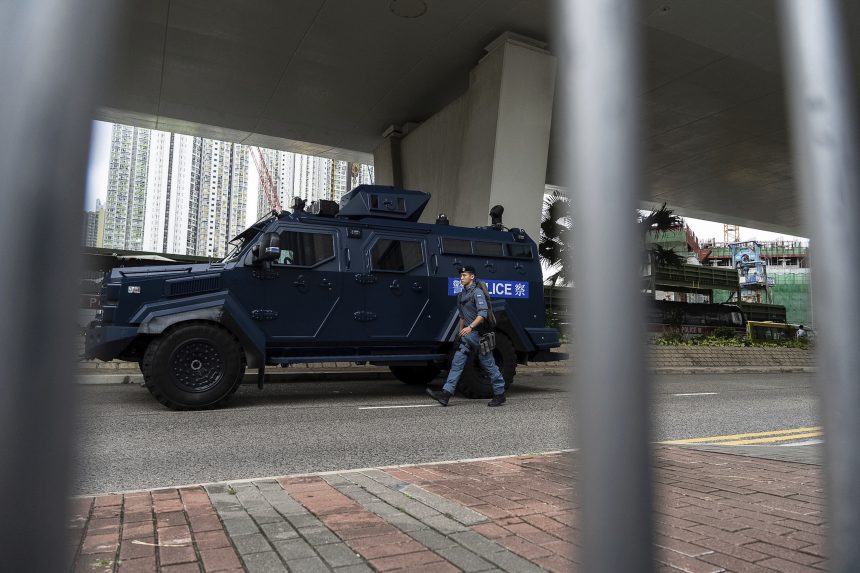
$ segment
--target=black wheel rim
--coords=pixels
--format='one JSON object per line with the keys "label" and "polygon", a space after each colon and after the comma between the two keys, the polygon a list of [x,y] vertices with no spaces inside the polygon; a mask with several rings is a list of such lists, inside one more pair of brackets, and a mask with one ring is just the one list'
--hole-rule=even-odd
{"label": "black wheel rim", "polygon": [[175,385],[183,391],[197,393],[208,391],[218,385],[224,375],[224,359],[218,348],[208,340],[196,339],[181,343],[173,352],[170,359],[170,371]]}

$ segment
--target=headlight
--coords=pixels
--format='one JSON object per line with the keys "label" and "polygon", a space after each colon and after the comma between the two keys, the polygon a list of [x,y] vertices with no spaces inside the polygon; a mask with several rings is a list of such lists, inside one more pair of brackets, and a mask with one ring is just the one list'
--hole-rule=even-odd
{"label": "headlight", "polygon": [[96,322],[112,323],[114,320],[114,315],[116,308],[115,306],[103,306],[96,311]]}

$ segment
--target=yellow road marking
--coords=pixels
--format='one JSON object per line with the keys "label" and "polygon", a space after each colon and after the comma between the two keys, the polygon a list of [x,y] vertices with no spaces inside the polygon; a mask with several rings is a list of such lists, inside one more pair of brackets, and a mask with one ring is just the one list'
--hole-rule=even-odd
{"label": "yellow road marking", "polygon": [[803,438],[818,437],[824,434],[820,431],[812,432],[799,434],[785,435],[772,437],[752,439],[741,440],[724,442],[720,442],[720,445],[743,445],[765,443],[769,443]]}
{"label": "yellow road marking", "polygon": [[812,432],[816,432],[821,433],[822,427],[805,427],[803,428],[790,429],[728,435],[665,441],[661,443],[668,444],[686,444],[712,442],[723,442],[748,438],[754,438],[779,435],[784,439],[799,437],[794,435]]}

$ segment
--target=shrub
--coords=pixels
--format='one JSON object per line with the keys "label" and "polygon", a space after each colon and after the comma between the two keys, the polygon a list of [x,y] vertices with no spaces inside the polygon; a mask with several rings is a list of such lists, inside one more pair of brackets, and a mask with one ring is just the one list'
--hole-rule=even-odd
{"label": "shrub", "polygon": [[672,346],[685,344],[685,340],[680,332],[668,332],[653,340],[653,344],[660,345]]}
{"label": "shrub", "polygon": [[660,337],[652,340],[652,344],[667,346],[678,346],[682,345],[691,346],[730,347],[784,348],[792,348],[809,349],[812,345],[807,341],[799,341],[791,340],[778,342],[774,341],[750,341],[747,337],[742,338],[735,336],[727,338],[717,336],[716,333],[709,336],[685,339],[678,333],[666,333]]}
{"label": "shrub", "polygon": [[713,338],[726,339],[732,339],[736,337],[736,331],[733,327],[723,326],[715,328],[712,334]]}
{"label": "shrub", "polygon": [[743,340],[733,336],[728,338],[712,335],[710,336],[694,338],[690,340],[689,344],[696,346],[727,347],[738,347],[743,346]]}

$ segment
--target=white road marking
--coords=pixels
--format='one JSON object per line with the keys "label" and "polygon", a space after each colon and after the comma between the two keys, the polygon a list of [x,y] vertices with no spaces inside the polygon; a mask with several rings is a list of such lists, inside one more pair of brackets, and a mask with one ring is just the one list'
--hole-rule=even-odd
{"label": "white road marking", "polygon": [[779,446],[784,447],[804,446],[809,445],[815,445],[822,444],[824,440],[818,439],[813,439],[809,440],[784,444],[779,444]]}
{"label": "white road marking", "polygon": [[406,408],[410,408],[433,407],[438,406],[438,404],[421,404],[419,405],[404,405],[384,406],[362,407],[358,407],[359,410],[368,410],[383,409]]}
{"label": "white road marking", "polygon": [[719,393],[713,392],[703,392],[699,393],[680,393],[673,394],[671,395],[679,397],[698,396],[703,396],[716,395]]}

